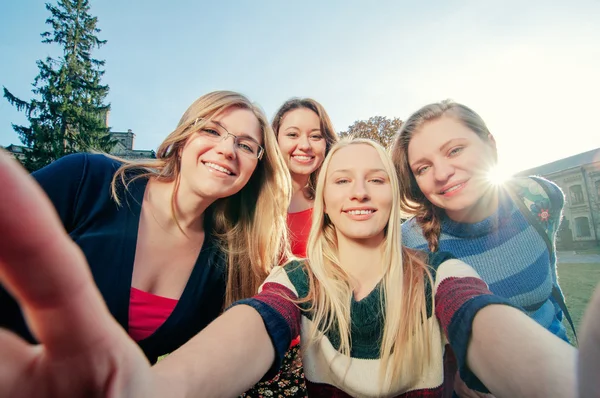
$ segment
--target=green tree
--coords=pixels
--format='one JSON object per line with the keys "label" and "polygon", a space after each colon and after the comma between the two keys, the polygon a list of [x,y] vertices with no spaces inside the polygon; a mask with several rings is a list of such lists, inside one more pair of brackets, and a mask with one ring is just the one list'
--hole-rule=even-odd
{"label": "green tree", "polygon": [[395,136],[398,132],[403,122],[398,118],[389,119],[384,116],[374,116],[365,121],[363,120],[355,121],[347,130],[340,133],[340,137],[352,136],[371,139],[377,141],[385,147],[389,147],[393,142]]}
{"label": "green tree", "polygon": [[97,18],[90,15],[89,0],[58,0],[56,6],[46,2],[46,9],[52,14],[46,21],[52,29],[41,34],[43,43],[60,45],[63,55],[57,58],[48,57],[44,60],[37,60],[39,72],[33,83],[32,91],[36,98],[26,101],[19,99],[4,86],[4,96],[17,110],[25,113],[30,126],[12,125],[24,145],[28,148],[24,162],[25,166],[32,172],[69,153],[94,150],[110,151],[117,142],[110,137],[105,118],[111,106],[104,102],[109,91],[108,85],[101,84],[101,79],[104,74],[104,61],[93,58],[91,54],[93,50],[99,48],[107,42],[95,36],[101,31],[96,27]]}

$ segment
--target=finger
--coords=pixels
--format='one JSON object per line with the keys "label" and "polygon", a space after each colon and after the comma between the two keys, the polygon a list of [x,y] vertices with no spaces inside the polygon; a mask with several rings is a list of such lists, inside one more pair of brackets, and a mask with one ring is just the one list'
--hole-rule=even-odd
{"label": "finger", "polygon": [[600,285],[598,285],[592,298],[589,303],[584,315],[580,332],[579,359],[578,357],[579,395],[581,397],[600,397],[600,379],[598,376],[600,373]]}
{"label": "finger", "polygon": [[47,343],[48,352],[74,351],[104,339],[110,325],[108,312],[94,284],[83,254],[67,235],[53,207],[42,190],[20,165],[4,153],[0,154],[0,230],[5,232],[0,240],[0,279],[20,303],[31,329],[40,342]]}
{"label": "finger", "polygon": [[35,363],[35,359],[40,350],[39,347],[32,346],[12,333],[6,330],[0,329],[0,397],[12,397],[16,396],[16,391],[19,390],[21,394],[26,388],[28,376]]}

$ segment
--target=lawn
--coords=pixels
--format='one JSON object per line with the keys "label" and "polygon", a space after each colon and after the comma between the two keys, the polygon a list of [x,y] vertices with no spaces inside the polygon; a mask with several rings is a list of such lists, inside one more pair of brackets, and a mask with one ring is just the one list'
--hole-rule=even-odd
{"label": "lawn", "polygon": [[[596,286],[600,281],[600,264],[596,263],[588,264],[579,264],[559,263],[558,267],[559,279],[559,283],[562,289],[566,299],[566,303],[576,328],[578,329],[588,302]],[[570,327],[565,319],[565,325],[571,341],[575,341],[574,340]]]}

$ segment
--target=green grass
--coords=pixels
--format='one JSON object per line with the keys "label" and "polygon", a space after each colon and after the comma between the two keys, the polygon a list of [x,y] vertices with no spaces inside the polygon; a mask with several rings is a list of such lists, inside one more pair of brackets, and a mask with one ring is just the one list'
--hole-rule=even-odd
{"label": "green grass", "polygon": [[[579,333],[579,326],[588,303],[597,285],[600,281],[600,264],[596,263],[592,264],[580,264],[558,263],[559,283],[566,299],[566,303],[576,328]],[[567,332],[571,341],[575,342],[570,326],[566,320],[564,322],[567,329]]]}

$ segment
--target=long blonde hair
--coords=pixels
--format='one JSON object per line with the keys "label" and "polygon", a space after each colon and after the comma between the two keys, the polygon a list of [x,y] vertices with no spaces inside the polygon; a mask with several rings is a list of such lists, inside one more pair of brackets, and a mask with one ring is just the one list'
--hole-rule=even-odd
{"label": "long blonde hair", "polygon": [[[416,253],[401,246],[401,228],[398,180],[391,160],[383,147],[370,139],[352,139],[344,139],[334,146],[325,160],[318,180],[313,215],[313,221],[307,247],[309,286],[309,291],[306,301],[310,302],[313,315],[313,328],[308,332],[309,344],[317,340],[322,333],[333,330],[339,333],[340,341],[339,351],[344,355],[350,356],[351,343],[350,328],[351,322],[350,308],[353,292],[348,275],[339,261],[335,227],[324,213],[324,187],[327,177],[327,171],[332,158],[337,151],[350,145],[368,145],[377,151],[388,174],[393,195],[393,203],[383,245],[383,265],[385,270],[381,285],[381,304],[385,318],[383,335],[381,343],[381,360],[380,379],[385,389],[402,374],[404,380],[417,381],[431,362],[431,324],[427,322],[428,314],[426,291],[426,282],[431,283],[431,275],[425,262]],[[428,313],[433,314],[433,299]]]}
{"label": "long blonde hair", "polygon": [[[282,121],[286,114],[297,109],[308,109],[312,111],[318,116],[320,123],[320,129],[325,139],[326,144],[325,155],[327,155],[333,145],[339,140],[329,116],[323,106],[315,100],[310,98],[291,98],[284,103],[278,110],[275,115],[272,122],[272,128],[277,138]],[[321,164],[315,171],[311,173],[305,192],[307,199],[312,200],[314,199],[316,185],[318,176],[322,166]]]}
{"label": "long blonde hair", "polygon": [[186,110],[174,131],[170,133],[158,148],[156,159],[139,161],[120,160],[123,164],[114,175],[111,188],[114,200],[120,205],[119,186],[126,187],[137,178],[155,178],[162,181],[176,181],[171,200],[171,213],[176,222],[175,199],[180,180],[180,162],[179,153],[191,135],[200,130],[215,116],[229,108],[234,107],[250,110],[258,118],[263,139],[264,154],[248,182],[237,194],[218,200],[207,209],[207,215],[211,217],[213,231],[220,241],[222,250],[227,254],[227,281],[225,307],[240,299],[253,296],[274,265],[278,264],[282,253],[288,253],[286,214],[291,196],[291,182],[288,171],[264,112],[243,95],[228,91],[215,91],[200,97]]}
{"label": "long blonde hair", "polygon": [[[404,212],[415,216],[416,221],[420,225],[429,248],[432,252],[437,251],[439,244],[439,238],[441,231],[441,218],[443,210],[433,205],[425,196],[420,189],[410,166],[408,156],[408,147],[413,136],[427,123],[445,116],[454,118],[475,133],[482,141],[490,143],[492,136],[482,118],[475,112],[467,106],[449,100],[445,100],[440,102],[427,105],[414,112],[403,124],[391,150],[393,161],[397,171],[400,184],[401,207]],[[494,151],[494,164],[497,160],[496,145],[491,145]]]}

